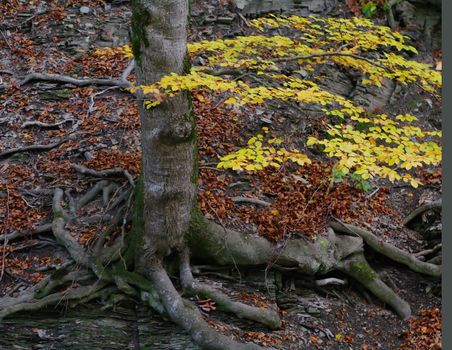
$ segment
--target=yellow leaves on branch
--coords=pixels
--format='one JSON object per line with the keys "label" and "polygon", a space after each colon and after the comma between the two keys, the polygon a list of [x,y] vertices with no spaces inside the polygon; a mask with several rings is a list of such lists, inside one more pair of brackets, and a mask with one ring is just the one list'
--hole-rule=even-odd
{"label": "yellow leaves on branch", "polygon": [[[281,139],[275,138],[268,139],[261,134],[258,135],[248,140],[248,146],[221,158],[220,162],[217,166],[218,168],[231,169],[237,171],[243,171],[254,172],[270,166],[276,168],[280,168],[283,163],[289,160],[299,165],[310,164],[311,160],[307,156],[296,150],[289,151],[279,145],[283,142]],[[264,132],[268,133],[268,128],[263,128]]]}
{"label": "yellow leaves on branch", "polygon": [[[416,49],[407,43],[407,37],[386,27],[374,25],[371,20],[362,18],[351,19],[304,17],[279,17],[271,16],[250,21],[251,25],[264,33],[258,35],[192,43],[187,46],[190,56],[203,55],[203,66],[193,67],[187,75],[172,74],[149,86],[137,86],[129,90],[133,92],[140,90],[149,100],[145,102],[148,109],[155,107],[167,98],[185,91],[203,91],[227,94],[225,105],[263,104],[270,99],[296,102],[304,106],[317,105],[327,115],[340,118],[340,124],[329,126],[327,138],[319,139],[311,137],[307,142],[308,147],[320,147],[329,156],[338,159],[337,169],[345,174],[354,173],[365,180],[375,177],[387,178],[391,181],[404,181],[416,187],[421,184],[408,173],[412,169],[426,165],[435,165],[441,163],[441,147],[438,140],[442,132],[434,131],[427,132],[409,124],[417,119],[409,114],[392,117],[385,115],[369,116],[366,110],[343,97],[330,93],[308,79],[283,74],[281,68],[287,60],[297,62],[301,70],[309,75],[318,64],[331,63],[360,72],[364,83],[381,86],[384,78],[394,80],[403,85],[416,83],[434,95],[442,85],[441,73],[428,65],[408,59],[399,54],[417,54]],[[310,162],[309,157],[297,150],[288,151],[280,146],[281,140],[267,138],[259,135],[250,139],[246,147],[222,158],[217,167],[241,171],[257,171],[269,166],[277,168],[289,160],[302,165]],[[130,45],[117,48],[96,50],[95,54],[108,59],[119,53],[129,58],[133,57]],[[216,71],[239,71],[241,76],[254,75],[258,84],[230,78],[226,72],[222,78]],[[273,30],[277,28],[280,34],[285,29],[296,29],[296,34],[289,37],[281,35],[268,35]]]}
{"label": "yellow leaves on branch", "polygon": [[399,180],[409,183],[416,188],[421,183],[408,174],[409,170],[426,165],[438,165],[441,161],[441,146],[435,142],[422,140],[428,138],[441,137],[441,132],[427,132],[410,125],[402,125],[400,122],[417,120],[414,116],[407,114],[398,116],[394,120],[383,114],[372,118],[366,118],[367,125],[358,130],[350,124],[331,125],[327,131],[330,137],[320,140],[313,137],[308,139],[307,146],[319,145],[323,147],[323,151],[331,157],[338,159],[337,169],[346,174],[353,172],[365,180],[375,177],[387,178],[392,182]]}

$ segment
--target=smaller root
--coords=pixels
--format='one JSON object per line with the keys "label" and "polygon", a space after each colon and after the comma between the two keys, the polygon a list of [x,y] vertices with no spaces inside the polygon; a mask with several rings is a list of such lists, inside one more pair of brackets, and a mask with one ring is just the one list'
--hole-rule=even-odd
{"label": "smaller root", "polygon": [[76,204],[77,209],[79,209],[83,207],[89,203],[94,200],[94,199],[103,189],[104,188],[110,184],[107,180],[103,180],[101,181],[100,181],[80,198],[77,202],[77,206]]}
{"label": "smaller root", "polygon": [[192,295],[199,295],[203,297],[212,299],[217,305],[219,310],[233,313],[240,318],[248,319],[265,325],[272,329],[277,329],[281,327],[281,321],[277,311],[271,308],[265,309],[255,307],[239,302],[233,301],[225,294],[207,285],[197,282],[193,277],[189,261],[188,252],[180,253],[181,264],[180,262],[180,273],[181,281],[184,291]]}
{"label": "smaller root", "polygon": [[441,209],[442,205],[442,200],[440,199],[438,200],[433,202],[427,203],[419,207],[414,210],[403,220],[403,224],[406,225],[419,215],[428,210],[435,209]]}
{"label": "smaller root", "polygon": [[134,181],[132,176],[126,169],[118,168],[107,169],[102,171],[98,171],[93,169],[90,169],[82,165],[71,163],[71,167],[77,171],[82,174],[86,174],[90,175],[94,177],[98,177],[102,178],[109,177],[122,176],[126,178],[133,187],[134,185]]}
{"label": "smaller root", "polygon": [[420,260],[421,258],[425,260],[425,256],[430,255],[436,253],[442,249],[442,243],[436,244],[433,248],[424,250],[416,253],[414,254],[413,255]]}
{"label": "smaller root", "polygon": [[365,242],[367,244],[376,251],[399,263],[403,264],[416,272],[436,277],[441,277],[441,266],[430,264],[419,260],[413,255],[386,242],[379,238],[369,231],[350,224],[335,222],[331,222],[330,224],[333,229],[345,233],[359,235]]}
{"label": "smaller root", "polygon": [[67,268],[63,268],[56,271],[50,275],[45,284],[40,285],[35,291],[34,296],[35,298],[40,299],[50,294],[54,290],[59,287],[61,287],[68,283],[80,282],[88,280],[93,278],[93,275],[86,270],[76,270],[67,272]]}
{"label": "smaller root", "polygon": [[18,153],[37,151],[45,151],[50,150],[57,147],[66,142],[69,141],[69,137],[61,140],[54,143],[42,145],[37,145],[25,146],[23,147],[10,149],[6,151],[0,152],[0,159],[6,158]]}
{"label": "smaller root", "polygon": [[98,282],[93,285],[86,286],[82,286],[75,288],[71,288],[67,290],[59,292],[54,293],[40,299],[33,299],[25,301],[20,301],[19,297],[16,303],[3,308],[2,308],[0,304],[0,321],[7,316],[21,311],[30,311],[37,310],[50,305],[55,305],[60,303],[63,301],[67,301],[75,299],[80,299],[89,295],[103,288],[106,284],[103,282]]}
{"label": "smaller root", "polygon": [[204,349],[213,350],[255,350],[262,349],[260,346],[250,343],[245,344],[237,342],[230,338],[212,329],[202,317],[199,311],[195,306],[183,299],[181,297],[175,288],[168,275],[160,264],[149,271],[149,277],[162,301],[167,314],[172,321],[177,324],[183,329],[188,332],[194,341]]}
{"label": "smaller root", "polygon": [[267,207],[271,205],[271,203],[255,198],[243,197],[231,197],[231,200],[235,203],[248,203],[262,206]]}
{"label": "smaller root", "polygon": [[317,280],[316,279],[315,284],[318,287],[320,287],[328,285],[343,285],[347,284],[347,281],[345,280],[340,279],[336,278],[327,278],[323,279]]}
{"label": "smaller root", "polygon": [[49,224],[45,224],[38,226],[35,228],[31,230],[21,231],[17,231],[7,234],[0,235],[0,242],[3,242],[4,240],[9,241],[19,238],[30,236],[38,234],[47,232],[52,231],[52,225],[50,222]]}
{"label": "smaller root", "polygon": [[369,266],[362,253],[356,253],[343,260],[338,266],[339,269],[359,282],[382,301],[393,308],[400,317],[405,320],[411,316],[411,310],[409,304],[401,298],[381,280],[377,273]]}
{"label": "smaller root", "polygon": [[54,194],[53,202],[52,205],[53,209],[54,217],[52,224],[52,230],[54,235],[58,242],[64,246],[68,251],[72,258],[78,263],[83,266],[88,266],[90,259],[90,257],[82,246],[65,228],[66,221],[72,219],[64,210],[61,205],[61,201],[63,197],[63,192],[60,188],[56,188]]}
{"label": "smaller root", "polygon": [[86,86],[92,85],[103,86],[116,86],[122,88],[128,88],[132,86],[128,81],[124,79],[119,80],[111,79],[78,79],[63,75],[58,74],[38,73],[33,73],[27,74],[19,84],[22,86],[32,81],[47,81],[59,83],[66,83],[81,87]]}

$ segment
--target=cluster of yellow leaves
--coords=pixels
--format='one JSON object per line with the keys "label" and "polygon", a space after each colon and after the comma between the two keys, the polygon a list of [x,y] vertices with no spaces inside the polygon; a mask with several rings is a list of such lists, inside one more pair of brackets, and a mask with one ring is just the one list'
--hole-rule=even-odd
{"label": "cluster of yellow leaves", "polygon": [[[326,91],[310,80],[282,74],[279,66],[286,60],[295,60],[304,71],[313,71],[315,65],[331,62],[361,72],[364,76],[363,82],[381,87],[384,78],[395,80],[402,84],[418,83],[427,91],[434,93],[441,87],[441,73],[428,65],[407,59],[392,52],[417,53],[416,49],[406,43],[407,37],[386,27],[374,25],[369,19],[359,18],[350,19],[305,17],[272,17],[251,20],[252,25],[261,31],[284,27],[298,30],[298,34],[291,38],[279,35],[270,36],[258,35],[223,40],[205,41],[188,44],[189,55],[203,55],[203,66],[194,68],[186,75],[172,74],[149,86],[135,86],[131,91],[141,90],[149,99],[145,102],[148,109],[160,104],[166,97],[171,97],[183,91],[201,91],[225,93],[230,96],[224,103],[234,105],[261,104],[271,99],[296,102],[304,106],[313,105],[323,106],[322,110],[325,114],[342,118],[343,122],[337,125],[331,125],[328,130],[329,137],[323,139],[309,138],[307,146],[321,145],[329,156],[338,158],[337,169],[345,173],[355,173],[365,180],[378,176],[394,181],[401,180],[417,187],[420,183],[407,172],[413,168],[441,162],[441,145],[431,140],[441,136],[441,132],[427,132],[407,124],[417,118],[410,115],[400,115],[393,119],[384,114],[374,117],[368,117],[365,110],[342,97]],[[268,166],[280,167],[281,163],[290,160],[301,165],[311,161],[298,150],[289,151],[278,147],[280,140],[274,139],[265,140],[263,134],[249,139],[248,146],[222,158],[219,167],[237,170],[256,171]],[[259,85],[221,77],[210,73],[225,68],[250,72],[266,81]],[[130,45],[117,48],[97,50],[96,54],[105,57],[120,53],[129,58],[133,57]],[[383,52],[384,57],[377,58],[375,52]]]}
{"label": "cluster of yellow leaves", "polygon": [[118,54],[120,54],[127,58],[132,59],[133,59],[133,54],[131,46],[127,45],[124,45],[124,46],[108,48],[97,49],[94,51],[94,55],[96,55],[102,58],[107,59],[112,57]]}
{"label": "cluster of yellow leaves", "polygon": [[[280,168],[282,163],[286,162],[289,160],[300,165],[308,164],[312,162],[307,156],[303,154],[298,150],[289,151],[280,146],[283,141],[278,138],[273,138],[267,139],[262,134],[258,134],[256,137],[252,137],[248,142],[248,146],[239,150],[236,152],[222,157],[220,162],[216,167],[240,171],[245,170],[249,172],[255,172],[269,166],[276,168]],[[264,133],[268,133],[268,128],[263,128]]]}
{"label": "cluster of yellow leaves", "polygon": [[[296,16],[284,17],[272,17],[262,18],[251,21],[252,25],[261,30],[284,27],[298,29],[301,34],[300,39],[288,48],[285,55],[310,55],[330,52],[339,52],[347,55],[361,55],[367,52],[384,51],[385,49],[409,52],[417,54],[417,50],[413,46],[406,44],[407,37],[385,26],[377,26],[369,19],[355,17],[350,19],[333,18],[301,17]],[[384,59],[375,60],[375,64],[352,56],[332,56],[331,60],[341,65],[355,69],[369,76],[364,81],[370,84],[381,85],[382,77],[396,80],[404,84],[418,81],[424,89],[433,93],[435,89],[440,88],[442,83],[441,74],[431,66],[407,59],[391,52],[387,52]],[[316,58],[318,64],[324,62],[326,58]],[[276,51],[275,56],[281,56]],[[313,48],[305,45],[310,44]]]}
{"label": "cluster of yellow leaves", "polygon": [[140,90],[150,99],[144,103],[149,108],[159,105],[165,96],[171,97],[183,91],[203,91],[220,93],[221,92],[229,93],[232,96],[225,101],[226,104],[236,105],[255,104],[261,104],[270,99],[278,99],[286,101],[290,100],[307,105],[314,104],[325,106],[339,106],[342,108],[336,112],[343,116],[357,116],[364,112],[364,110],[343,97],[333,94],[321,88],[312,81],[299,79],[294,77],[290,77],[283,74],[269,75],[269,77],[279,80],[280,86],[262,86],[252,87],[245,82],[226,79],[206,73],[197,68],[192,68],[189,74],[182,76],[174,73],[164,77],[159,81],[152,85],[147,86],[143,85],[137,86],[129,89],[134,93]]}
{"label": "cluster of yellow leaves", "polygon": [[441,148],[438,143],[430,141],[420,141],[425,138],[441,137],[441,132],[426,132],[416,127],[409,125],[402,125],[401,122],[417,120],[414,116],[407,114],[398,116],[394,120],[383,114],[374,118],[362,118],[369,124],[361,131],[349,124],[330,125],[327,132],[331,137],[320,140],[314,137],[308,138],[307,146],[320,145],[324,147],[323,151],[330,156],[338,159],[337,169],[346,174],[353,172],[365,180],[375,177],[387,178],[391,181],[399,180],[409,183],[415,188],[421,183],[406,172],[411,169],[425,165],[438,165],[441,161]]}

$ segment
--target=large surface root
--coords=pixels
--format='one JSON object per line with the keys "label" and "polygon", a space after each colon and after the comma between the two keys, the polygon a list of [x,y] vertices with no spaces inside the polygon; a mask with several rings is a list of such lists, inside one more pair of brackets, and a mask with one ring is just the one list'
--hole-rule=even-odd
{"label": "large surface root", "polygon": [[403,319],[408,319],[411,315],[410,305],[401,298],[379,278],[378,274],[370,267],[362,253],[358,253],[350,256],[345,259],[338,265],[338,269],[344,272],[355,279],[386,304],[393,308],[396,313]]}
{"label": "large surface root", "polygon": [[97,282],[95,284],[73,288],[48,295],[40,299],[36,299],[34,296],[34,291],[28,291],[16,299],[18,300],[8,300],[9,305],[3,306],[0,300],[0,321],[7,316],[22,311],[31,311],[40,309],[52,305],[56,305],[66,301],[83,298],[88,296],[91,294],[96,292],[106,286],[106,283],[102,282]]}
{"label": "large surface root", "polygon": [[165,270],[160,266],[156,266],[155,269],[149,272],[149,276],[151,281],[155,287],[161,299],[167,313],[171,320],[189,333],[193,340],[204,349],[219,350],[242,350],[263,349],[255,344],[248,343],[248,344],[239,343],[228,337],[217,332],[209,326],[207,322],[202,317],[198,309],[182,298],[174,286]]}
{"label": "large surface root", "polygon": [[355,234],[359,236],[372,248],[376,251],[395,261],[405,265],[414,271],[431,276],[437,277],[441,277],[441,267],[430,263],[424,262],[416,258],[416,256],[385,242],[381,239],[380,239],[371,232],[356,226],[348,224],[332,222],[331,227],[335,230],[349,234]]}
{"label": "large surface root", "polygon": [[181,263],[180,264],[180,273],[181,283],[185,293],[195,296],[212,299],[216,304],[219,310],[233,313],[240,318],[243,318],[257,322],[265,325],[272,329],[278,329],[282,325],[276,307],[265,309],[251,306],[240,302],[234,301],[229,297],[223,293],[207,285],[200,283],[194,279],[191,271],[188,252],[186,251],[180,254]]}
{"label": "large surface root", "polygon": [[383,302],[392,307],[401,318],[406,319],[411,313],[409,305],[383,282],[368,264],[363,255],[363,239],[357,236],[337,235],[330,227],[328,237],[314,241],[302,239],[290,240],[280,249],[276,250],[271,243],[259,236],[243,234],[235,231],[226,229],[214,223],[208,221],[201,216],[197,216],[196,221],[192,222],[192,229],[189,238],[190,247],[193,253],[200,258],[211,259],[221,265],[241,265],[256,266],[267,264],[284,268],[293,268],[304,275],[322,275],[334,270],[340,270],[354,278]]}

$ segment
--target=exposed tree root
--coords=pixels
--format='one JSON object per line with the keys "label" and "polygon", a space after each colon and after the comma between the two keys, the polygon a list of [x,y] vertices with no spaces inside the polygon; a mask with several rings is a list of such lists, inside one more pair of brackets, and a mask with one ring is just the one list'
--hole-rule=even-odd
{"label": "exposed tree root", "polygon": [[50,222],[49,224],[45,224],[38,226],[35,228],[31,230],[17,231],[7,234],[0,235],[0,242],[3,242],[4,240],[9,241],[19,238],[35,235],[41,233],[48,232],[52,230],[52,225]]}
{"label": "exposed tree root", "polygon": [[48,123],[37,121],[28,121],[24,122],[21,126],[23,128],[31,127],[32,126],[36,126],[44,128],[53,128],[60,125],[64,124],[68,122],[73,122],[76,120],[72,119],[66,119],[61,121],[53,123]]}
{"label": "exposed tree root", "polygon": [[[194,340],[204,349],[262,349],[254,344],[243,344],[217,332],[204,320],[197,307],[181,297],[158,259],[152,264],[153,268],[144,275],[128,271],[127,267],[132,265],[120,257],[125,246],[124,237],[120,236],[108,248],[102,243],[91,251],[82,246],[65,228],[66,223],[77,220],[73,213],[67,212],[62,205],[64,193],[61,189],[55,188],[52,205],[54,215],[51,229],[58,242],[64,246],[77,264],[78,268],[68,267],[58,270],[35,286],[15,297],[4,297],[0,299],[0,319],[19,311],[33,310],[67,301],[74,305],[97,298],[103,300],[106,308],[113,307],[117,302],[129,298],[139,298],[155,310],[169,318],[189,333]],[[353,235],[336,235],[333,229],[328,229],[328,237],[315,240],[301,239],[290,240],[278,248],[263,237],[243,234],[220,226],[207,220],[195,209],[188,239],[189,246],[194,254],[222,265],[277,266],[298,271],[306,275],[319,276],[334,270],[342,271],[360,283],[404,319],[408,318],[411,313],[409,305],[381,280],[377,273],[370,267],[363,255],[363,240],[379,252],[395,256],[394,260],[404,263],[416,271],[436,276],[440,275],[439,267],[419,261],[415,257],[381,241],[371,233],[351,225],[330,224],[333,228]],[[281,325],[277,310],[270,308],[265,310],[232,300],[226,295],[193,279],[187,250],[181,250],[179,271],[182,288],[186,294],[210,298],[216,302],[219,310],[233,313],[239,317],[249,319],[275,329]],[[103,179],[78,199],[73,199],[72,206],[79,209],[103,194],[110,183]],[[340,280],[320,280],[319,284],[344,283]],[[122,221],[113,214],[115,223]],[[49,230],[49,225],[39,228]],[[121,206],[118,213],[125,213]]]}
{"label": "exposed tree root", "polygon": [[363,250],[363,242],[360,237],[352,236],[336,235],[332,229],[328,230],[329,234],[328,239],[319,239],[314,242],[302,239],[290,240],[280,249],[276,250],[273,245],[262,237],[242,234],[234,231],[225,229],[218,225],[208,221],[199,214],[191,225],[192,229],[189,238],[191,251],[197,256],[213,260],[220,265],[246,265],[253,266],[267,264],[273,265],[277,264],[285,268],[294,268],[301,273],[311,275],[322,275],[334,270],[339,270],[345,272],[363,285],[383,302],[391,306],[401,318],[405,319],[411,312],[408,304],[404,301],[381,280],[368,264],[362,254]]}
{"label": "exposed tree root", "polygon": [[30,311],[37,310],[50,305],[54,305],[66,301],[73,299],[79,299],[87,296],[103,288],[107,284],[103,282],[98,282],[91,285],[86,286],[82,286],[51,294],[40,299],[32,298],[29,300],[22,302],[18,302],[8,306],[4,307],[0,304],[0,320],[9,315],[15,313],[22,311]]}
{"label": "exposed tree root", "polygon": [[[76,263],[76,267],[67,266],[56,271],[36,285],[14,297],[4,297],[0,299],[0,319],[17,312],[37,310],[46,306],[57,305],[64,302],[72,306],[95,299],[102,299],[106,308],[112,307],[122,300],[129,298],[140,298],[153,309],[169,318],[186,330],[199,345],[206,349],[262,349],[258,345],[250,344],[243,344],[217,332],[204,320],[197,307],[182,298],[173,285],[166,272],[160,264],[156,264],[157,268],[149,273],[147,278],[137,273],[126,271],[126,262],[120,259],[120,251],[124,247],[123,237],[118,238],[112,245],[91,252],[80,244],[65,228],[66,224],[77,219],[74,214],[66,211],[62,205],[65,194],[62,189],[55,188],[52,202],[53,218],[50,228],[59,243],[63,245]],[[215,294],[214,298],[221,307],[238,315],[267,325],[273,328],[279,327],[280,323],[277,312],[270,310],[262,310],[231,300],[223,294],[204,287],[200,284],[195,284],[187,260],[182,260],[188,269],[180,272],[186,282],[187,277],[191,278],[192,291],[197,292],[201,291]],[[109,183],[104,180],[99,182],[78,199],[74,199],[72,204],[77,210],[95,199]]]}
{"label": "exposed tree root", "polygon": [[160,266],[157,265],[154,270],[149,271],[149,277],[156,289],[161,299],[167,313],[171,320],[189,333],[195,342],[200,345],[203,349],[222,350],[236,350],[261,349],[261,347],[250,343],[246,344],[239,343],[226,336],[219,333],[212,329],[202,317],[198,309],[188,302],[183,299],[173,285],[165,270]]}
{"label": "exposed tree root", "polygon": [[338,269],[353,277],[382,301],[391,306],[400,317],[405,320],[411,316],[411,310],[409,304],[402,299],[378,277],[378,274],[369,266],[362,253],[356,253],[341,261],[338,265]]}
{"label": "exposed tree root", "polygon": [[428,210],[435,209],[441,209],[442,205],[442,201],[440,198],[439,200],[429,203],[427,203],[419,207],[414,210],[403,220],[403,224],[406,225],[415,218],[419,215]]}
{"label": "exposed tree root", "polygon": [[259,205],[264,206],[269,206],[272,204],[270,203],[256,198],[242,197],[231,197],[231,200],[235,203],[247,203]]}
{"label": "exposed tree root", "polygon": [[333,222],[329,225],[335,230],[350,234],[355,234],[359,236],[372,248],[376,251],[395,261],[405,265],[414,271],[424,274],[437,277],[441,277],[441,266],[430,264],[419,260],[413,255],[390,244],[385,242],[377,237],[371,232],[350,224]]}
{"label": "exposed tree root", "polygon": [[66,83],[81,87],[86,86],[92,85],[105,86],[117,86],[121,88],[128,88],[132,86],[128,81],[120,79],[121,80],[109,79],[89,79],[91,78],[83,79],[78,79],[63,75],[58,74],[38,73],[30,73],[23,78],[20,84],[22,86],[32,81],[47,81],[59,83]]}
{"label": "exposed tree root", "polygon": [[96,177],[104,178],[107,177],[118,176],[122,176],[126,177],[131,185],[134,186],[134,182],[133,178],[130,173],[126,170],[121,168],[117,168],[109,169],[101,171],[90,169],[82,165],[72,163],[72,164],[69,165],[74,169],[82,174],[87,174]]}
{"label": "exposed tree root", "polygon": [[181,261],[180,266],[180,273],[181,283],[185,292],[191,295],[198,295],[207,298],[209,298],[216,302],[219,310],[233,313],[240,318],[245,318],[265,325],[272,329],[277,329],[281,327],[281,322],[277,310],[270,308],[266,310],[231,300],[227,295],[207,285],[200,283],[194,279],[190,268],[188,252],[186,251],[180,254]]}
{"label": "exposed tree root", "polygon": [[57,147],[66,142],[69,141],[69,137],[61,140],[54,143],[43,145],[36,145],[26,146],[18,148],[13,148],[6,151],[0,153],[0,159],[2,159],[13,155],[17,153],[29,152],[34,151],[45,151],[50,150]]}

